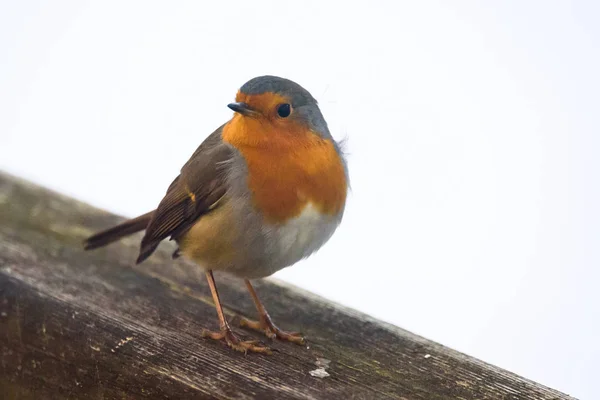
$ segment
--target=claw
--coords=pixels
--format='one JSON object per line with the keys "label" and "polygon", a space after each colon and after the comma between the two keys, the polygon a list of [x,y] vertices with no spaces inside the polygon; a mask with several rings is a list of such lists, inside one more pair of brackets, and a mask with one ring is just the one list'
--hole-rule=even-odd
{"label": "claw", "polygon": [[241,318],[240,323],[240,327],[245,327],[263,333],[272,340],[276,338],[294,343],[300,345],[305,344],[305,340],[301,333],[297,332],[287,332],[280,329],[272,322],[270,318],[263,318],[259,321],[253,321],[245,318]]}
{"label": "claw", "polygon": [[250,352],[266,354],[271,354],[272,352],[270,348],[264,346],[258,345],[259,341],[255,340],[241,341],[228,327],[217,332],[205,330],[201,333],[203,337],[221,341],[225,341],[228,346],[233,349],[245,353]]}

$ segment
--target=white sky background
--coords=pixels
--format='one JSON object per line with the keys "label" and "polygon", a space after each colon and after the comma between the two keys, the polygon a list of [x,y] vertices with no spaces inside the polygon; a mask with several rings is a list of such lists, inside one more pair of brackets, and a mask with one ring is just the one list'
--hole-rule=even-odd
{"label": "white sky background", "polygon": [[5,1],[0,2],[0,169],[28,178],[108,210],[134,217],[155,207],[181,166],[206,136],[233,114],[227,107],[240,85],[256,75],[273,74],[291,78],[310,90],[319,101],[335,138],[347,137],[352,190],[345,220],[333,239],[318,254],[275,276],[552,387],[585,399],[600,398],[598,386],[600,347],[600,250],[599,130],[600,56],[599,3],[590,1],[468,2],[398,2],[330,3],[238,1],[217,2]]}

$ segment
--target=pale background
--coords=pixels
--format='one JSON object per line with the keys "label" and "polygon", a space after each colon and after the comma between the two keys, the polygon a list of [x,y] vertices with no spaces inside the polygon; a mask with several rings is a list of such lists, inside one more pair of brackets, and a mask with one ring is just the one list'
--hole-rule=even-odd
{"label": "pale background", "polygon": [[153,209],[168,185],[198,144],[233,113],[226,106],[243,82],[257,75],[274,74],[292,78],[317,96],[335,138],[346,138],[353,189],[344,223],[328,245],[313,257],[275,276],[562,391],[586,399],[600,398],[598,387],[600,346],[600,250],[599,130],[600,16],[598,2],[538,1],[454,2],[436,1],[337,3],[234,1],[218,2],[84,1],[0,1],[0,169],[17,174],[112,211],[131,216]]}

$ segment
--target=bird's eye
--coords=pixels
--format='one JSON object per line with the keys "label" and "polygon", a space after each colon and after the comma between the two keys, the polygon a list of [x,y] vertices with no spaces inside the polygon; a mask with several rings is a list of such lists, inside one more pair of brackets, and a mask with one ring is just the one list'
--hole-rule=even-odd
{"label": "bird's eye", "polygon": [[277,111],[278,115],[283,118],[284,118],[288,117],[291,113],[291,105],[286,103],[278,106]]}

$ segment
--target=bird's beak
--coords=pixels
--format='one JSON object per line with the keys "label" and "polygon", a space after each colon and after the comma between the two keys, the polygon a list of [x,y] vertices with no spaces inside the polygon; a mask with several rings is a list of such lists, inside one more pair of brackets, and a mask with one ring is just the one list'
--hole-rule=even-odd
{"label": "bird's beak", "polygon": [[251,117],[257,114],[257,112],[250,108],[250,107],[247,103],[241,102],[234,102],[236,103],[232,103],[228,104],[228,107],[234,111],[242,115]]}

